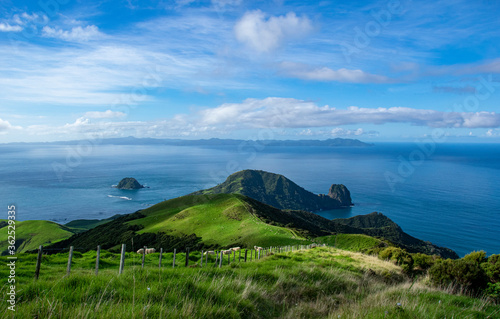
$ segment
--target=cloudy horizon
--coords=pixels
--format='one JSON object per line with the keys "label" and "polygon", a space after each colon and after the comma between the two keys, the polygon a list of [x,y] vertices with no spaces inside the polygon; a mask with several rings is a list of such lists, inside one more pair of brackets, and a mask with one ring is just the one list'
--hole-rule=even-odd
{"label": "cloudy horizon", "polygon": [[500,62],[499,3],[484,0],[475,2],[443,0],[435,2],[402,0],[349,2],[254,1],[234,0],[119,1],[79,2],[48,0],[44,1],[2,2],[0,20],[0,142],[38,142],[83,139],[90,133],[105,137],[200,138],[224,138],[253,139],[264,129],[272,129],[275,139],[289,139],[351,137],[367,141],[408,141],[431,135],[437,129],[455,142],[500,142]]}

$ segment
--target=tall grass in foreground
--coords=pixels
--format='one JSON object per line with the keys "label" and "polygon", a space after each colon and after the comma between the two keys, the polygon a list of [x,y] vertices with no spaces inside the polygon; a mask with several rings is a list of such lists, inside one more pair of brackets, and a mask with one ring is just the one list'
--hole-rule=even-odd
{"label": "tall grass in foreground", "polygon": [[[137,265],[130,265],[120,277],[115,268],[103,269],[96,277],[89,271],[75,271],[68,277],[63,277],[59,268],[48,268],[38,281],[26,277],[18,288],[15,318],[340,318],[416,318],[500,318],[500,309],[484,300],[451,294],[444,290],[432,289],[419,282],[413,283],[401,274],[401,269],[393,264],[367,255],[328,248],[316,248],[311,250],[270,256],[250,263],[235,263],[220,269],[212,266],[201,268],[190,268],[180,267],[173,270],[170,265],[161,269],[150,264],[143,269]],[[0,312],[2,318],[15,317],[7,308],[7,303],[1,303]],[[7,291],[7,284],[1,287],[0,293],[5,296]]]}

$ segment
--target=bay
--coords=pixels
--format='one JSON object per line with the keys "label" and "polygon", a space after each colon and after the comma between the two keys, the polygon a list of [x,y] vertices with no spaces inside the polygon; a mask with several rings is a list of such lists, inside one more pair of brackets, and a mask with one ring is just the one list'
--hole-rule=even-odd
{"label": "bay", "polygon": [[[258,169],[284,175],[306,189],[316,193],[327,193],[331,183],[345,184],[350,190],[355,206],[347,209],[316,212],[326,218],[344,218],[376,211],[387,215],[412,236],[452,249],[462,256],[474,250],[484,250],[489,254],[500,254],[498,235],[500,228],[500,148],[495,144],[435,144],[423,149],[414,143],[378,143],[371,147],[270,147],[261,142],[237,147],[233,146],[201,147],[150,145],[106,145],[6,144],[0,145],[0,193],[7,218],[7,205],[16,204],[18,220],[44,219],[64,223],[77,219],[101,219],[117,214],[131,213],[162,201],[180,196],[221,183],[228,175],[242,169]],[[133,177],[150,188],[133,191],[119,190],[112,187],[125,177]]]}

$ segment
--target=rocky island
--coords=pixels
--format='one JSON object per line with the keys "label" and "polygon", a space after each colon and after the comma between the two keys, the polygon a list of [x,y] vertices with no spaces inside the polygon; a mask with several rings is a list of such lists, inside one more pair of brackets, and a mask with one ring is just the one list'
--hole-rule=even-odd
{"label": "rocky island", "polygon": [[116,187],[116,188],[124,190],[135,190],[139,189],[144,188],[146,187],[142,185],[134,178],[126,177],[128,178],[123,178],[118,184]]}

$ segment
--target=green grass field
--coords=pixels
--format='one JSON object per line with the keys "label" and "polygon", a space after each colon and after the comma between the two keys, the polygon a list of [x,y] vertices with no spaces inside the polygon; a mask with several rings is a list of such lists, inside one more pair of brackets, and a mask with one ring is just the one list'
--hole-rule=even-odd
{"label": "green grass field", "polygon": [[[41,245],[49,243],[53,243],[70,237],[73,233],[69,228],[50,221],[36,220],[31,220],[29,221],[16,221],[15,226],[16,241],[19,243],[16,251],[19,253],[25,251],[36,249]],[[0,228],[0,252],[5,251],[9,245],[7,241],[8,235],[7,226]]]}
{"label": "green grass field", "polygon": [[[101,270],[98,276],[94,276],[95,252],[75,253],[71,275],[65,276],[67,253],[44,256],[39,280],[33,280],[36,255],[20,254],[16,270],[17,302],[15,315],[7,309],[8,303],[0,303],[1,318],[500,318],[500,308],[484,300],[449,293],[445,290],[430,288],[424,278],[413,281],[404,276],[398,266],[369,255],[332,248],[322,247],[288,253],[275,254],[248,263],[236,262],[217,269],[212,262],[202,267],[185,268],[182,254],[176,255],[180,266],[172,269],[172,254],[163,254],[163,268],[158,268],[158,253],[146,255],[146,268],[140,269],[141,258],[139,254],[128,253],[124,273],[118,276],[119,255],[103,251],[101,255]],[[8,269],[4,265],[0,270],[0,276],[7,279]],[[8,284],[3,284],[0,291],[4,297],[8,291]],[[199,253],[192,253],[192,265],[199,260]],[[2,256],[2,265],[7,261]]]}
{"label": "green grass field", "polygon": [[384,241],[376,238],[361,234],[338,234],[336,235],[326,236],[315,238],[315,242],[319,243],[323,243],[334,247],[346,250],[359,252],[363,252],[380,246],[387,245]]}
{"label": "green grass field", "polygon": [[192,202],[193,196],[181,197],[175,200],[168,201],[168,207],[163,202],[141,212],[147,217],[127,222],[131,225],[136,224],[146,226],[137,233],[155,233],[161,231],[171,235],[189,234],[194,233],[198,236],[203,238],[204,243],[211,245],[218,245],[224,247],[232,245],[251,247],[255,245],[268,246],[306,244],[311,242],[289,229],[267,224],[252,214],[237,195],[227,194],[205,196],[207,201]]}

